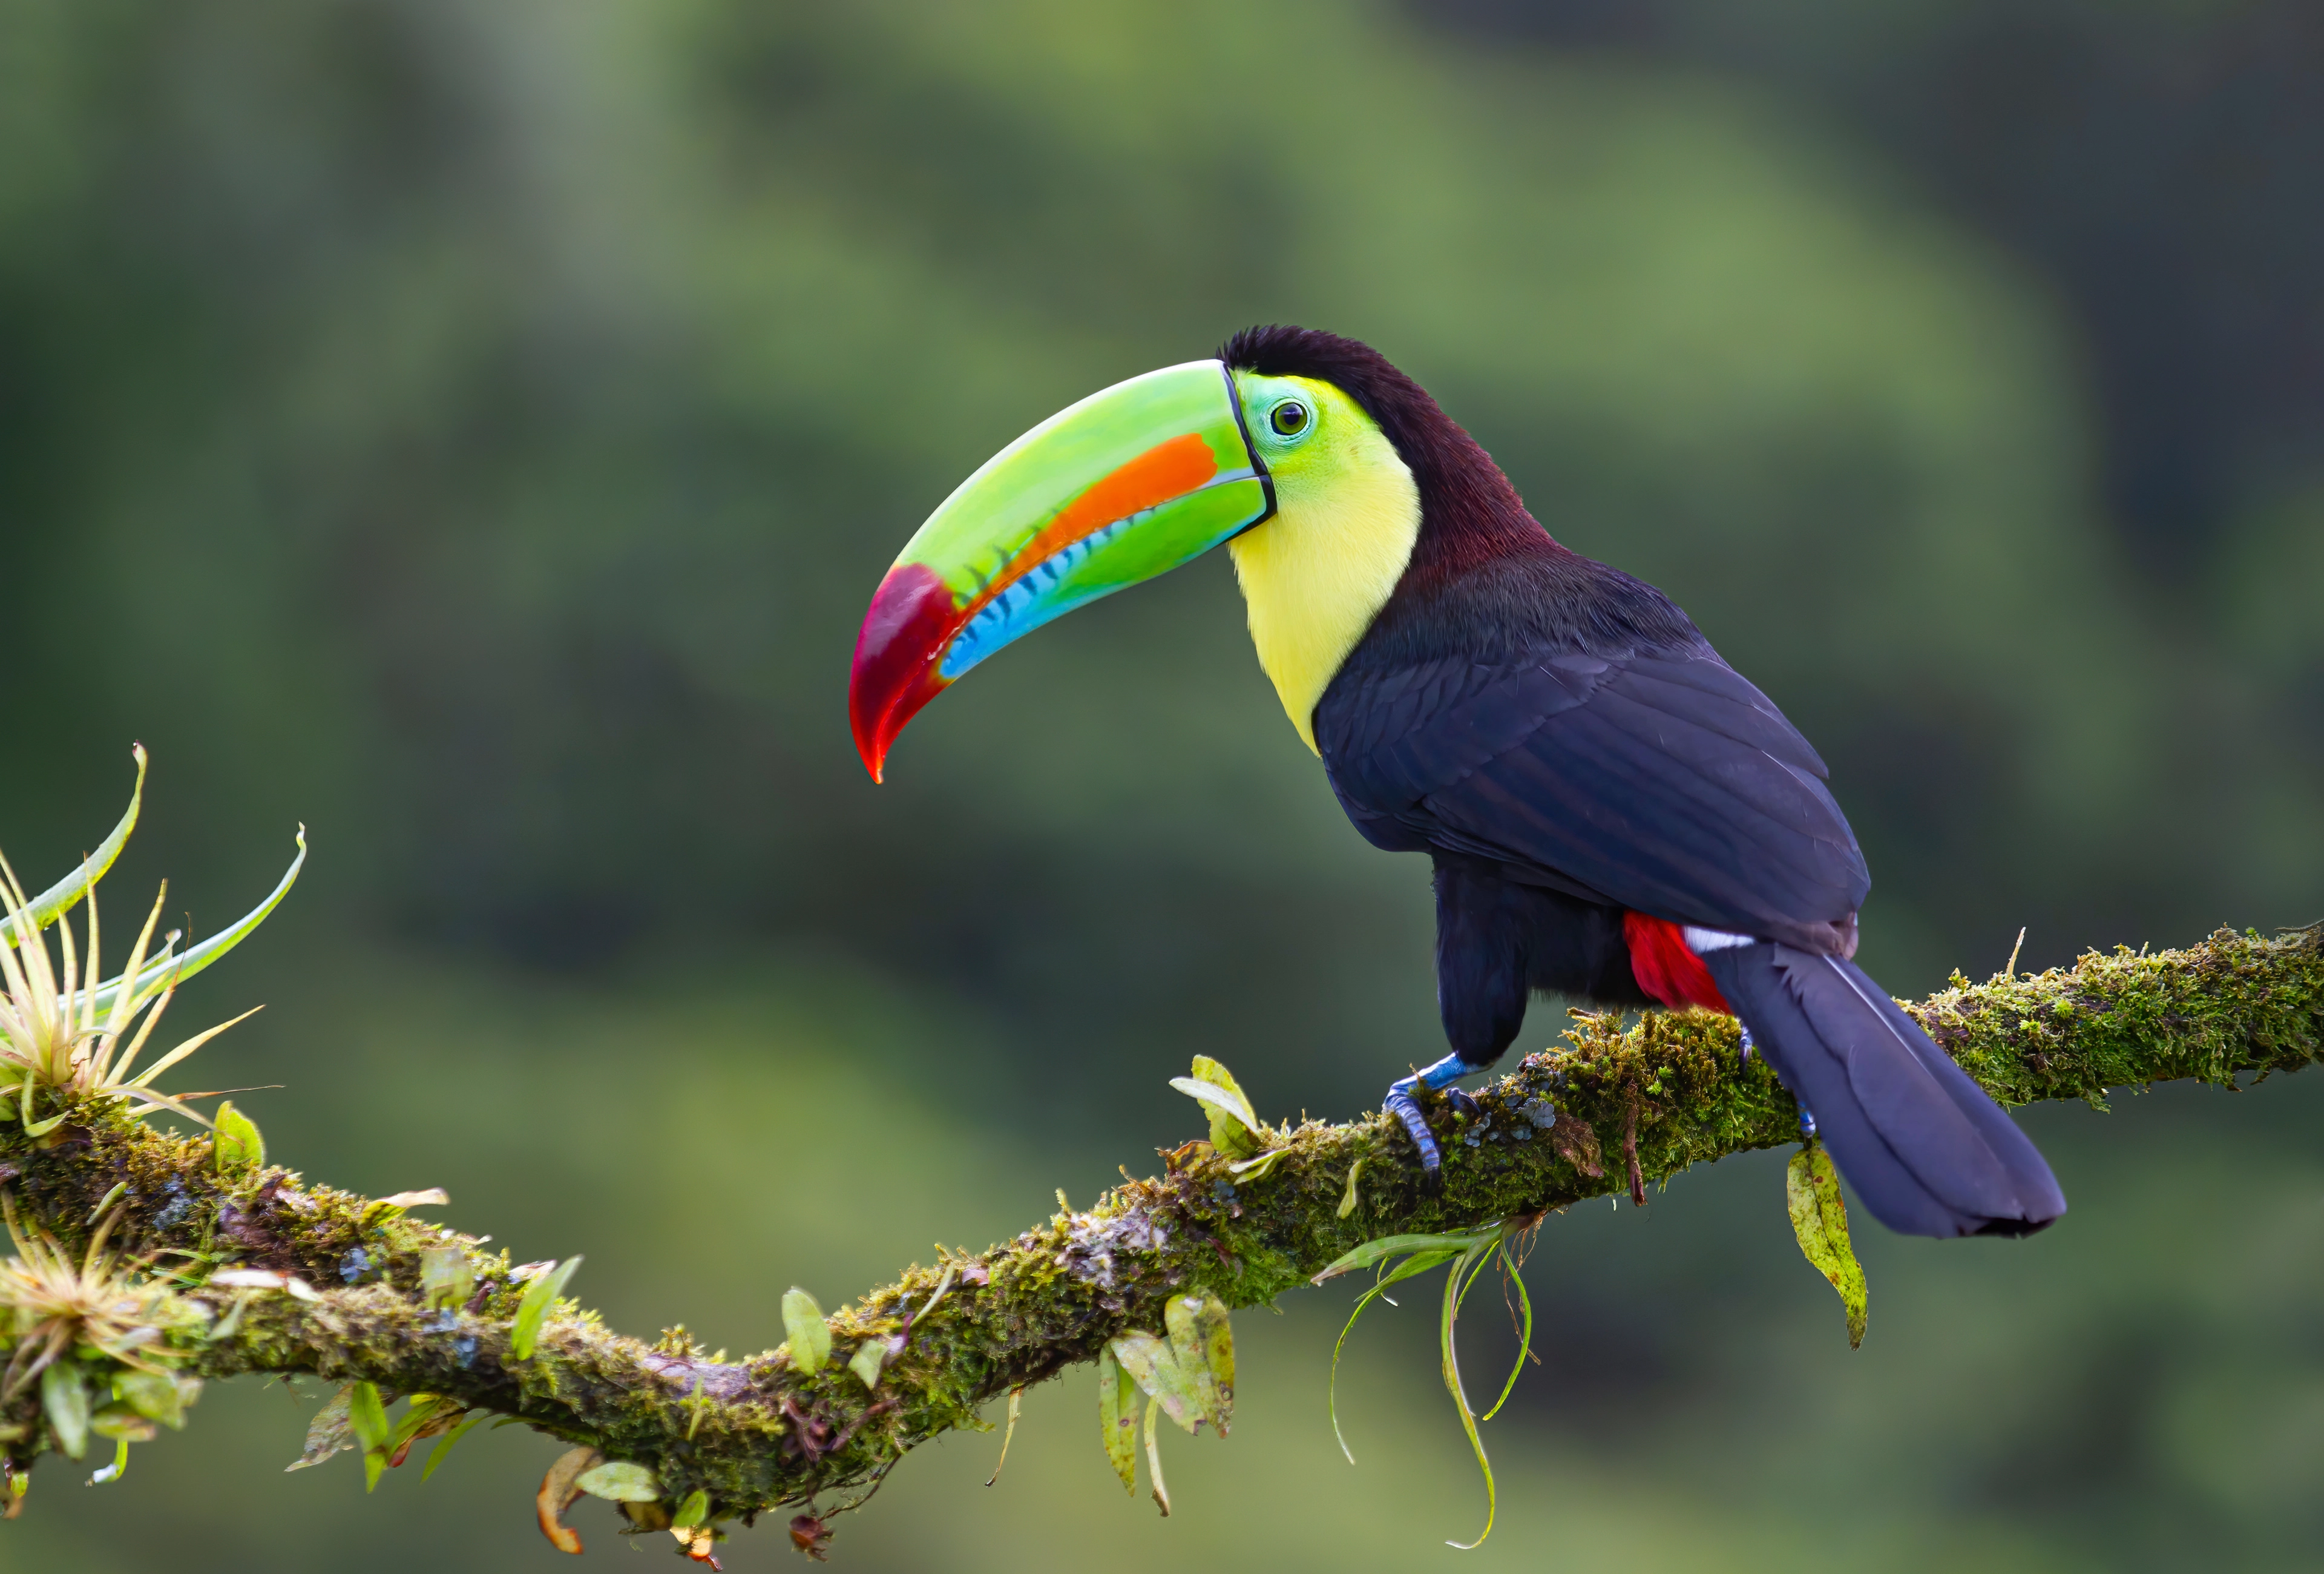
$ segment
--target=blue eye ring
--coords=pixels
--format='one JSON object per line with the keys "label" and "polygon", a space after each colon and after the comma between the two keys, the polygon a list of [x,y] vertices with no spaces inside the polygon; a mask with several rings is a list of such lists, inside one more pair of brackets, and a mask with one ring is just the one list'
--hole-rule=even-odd
{"label": "blue eye ring", "polygon": [[1305,401],[1290,397],[1276,403],[1268,412],[1268,424],[1272,433],[1282,440],[1296,440],[1305,436],[1314,426],[1314,413]]}

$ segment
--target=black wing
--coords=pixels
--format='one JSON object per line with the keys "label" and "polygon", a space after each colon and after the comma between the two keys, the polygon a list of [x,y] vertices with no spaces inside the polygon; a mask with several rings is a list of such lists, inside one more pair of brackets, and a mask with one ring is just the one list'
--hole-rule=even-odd
{"label": "black wing", "polygon": [[1513,875],[1658,917],[1831,949],[1831,925],[1846,923],[1868,892],[1868,874],[1851,832],[1827,788],[1825,764],[1769,699],[1705,649],[1601,657],[1535,648],[1497,664],[1450,658],[1365,671],[1356,660],[1333,681],[1315,714],[1315,733],[1336,792],[1357,827],[1379,846],[1484,856],[1508,866]]}

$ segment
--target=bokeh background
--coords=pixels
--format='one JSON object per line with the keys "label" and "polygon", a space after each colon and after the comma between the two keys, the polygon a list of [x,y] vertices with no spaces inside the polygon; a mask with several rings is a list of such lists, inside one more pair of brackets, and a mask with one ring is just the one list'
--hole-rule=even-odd
{"label": "bokeh background", "polygon": [[[1199,1051],[1233,1065],[1265,1112],[1353,1115],[1436,1046],[1425,866],[1361,846],[1258,673],[1225,561],[1204,562],[1014,648],[917,723],[874,791],[849,746],[843,696],[855,621],[920,517],[990,451],[1065,402],[1268,319],[1329,326],[1381,345],[1484,440],[1559,538],[1660,582],[1822,747],[1877,873],[1863,958],[1901,995],[2025,961],[2324,915],[2324,16],[2305,0],[1609,0],[811,5],[745,0],[0,0],[0,839],[30,879],[50,879],[112,823],[136,737],[155,755],[146,825],[108,888],[119,911],[158,879],[204,929],[254,902],[309,824],[315,855],[290,905],[179,1011],[269,1010],[203,1053],[199,1086],[240,1087],[280,1157],[365,1190],[448,1186],[453,1220],[535,1255],[586,1254],[576,1287],[621,1327],[763,1348],[792,1282],[835,1304],[943,1241],[979,1247],[1099,1189],[1197,1121],[1164,1082]],[[1861,1353],[1787,1235],[1775,1153],[1684,1176],[1645,1210],[1588,1208],[1545,1229],[1531,1276],[1550,1351],[1489,1430],[1504,1502],[1485,1568],[2161,1569],[2313,1568],[2324,1539],[2324,1092],[2300,1078],[2246,1097],[2182,1090],[2027,1114],[2075,1208],[2034,1242],[1932,1245],[1863,1231],[1873,1321]],[[1085,1374],[1030,1394],[1007,1475],[985,1489],[999,1438],[962,1435],[914,1454],[834,1550],[856,1569],[1438,1569],[1483,1505],[1435,1373],[1426,1292],[1366,1324],[1342,1372],[1352,1470],[1323,1420],[1329,1345],[1349,1296],[1314,1292],[1240,1317],[1243,1413],[1231,1440],[1168,1439],[1176,1518],[1121,1496],[1099,1454]],[[354,1464],[284,1476],[318,1393],[240,1385],[97,1493],[51,1461],[0,1563],[89,1571],[561,1568],[530,1515],[546,1439],[484,1431],[425,1487],[403,1470],[366,1501]],[[729,1544],[728,1569],[789,1566],[771,1524]],[[605,1513],[582,1509],[591,1560],[628,1557]],[[1471,1317],[1478,1370],[1508,1338]]]}

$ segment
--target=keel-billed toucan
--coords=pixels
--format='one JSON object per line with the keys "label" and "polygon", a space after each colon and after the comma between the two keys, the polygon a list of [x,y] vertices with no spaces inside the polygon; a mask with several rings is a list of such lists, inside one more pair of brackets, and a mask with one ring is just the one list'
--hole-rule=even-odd
{"label": "keel-billed toucan", "polygon": [[1624,1006],[1706,1007],[1736,1014],[1863,1200],[1892,1229],[1932,1236],[2028,1233],[2063,1213],[2061,1192],[2034,1144],[1851,959],[1869,876],[1814,749],[1661,592],[1553,541],[1486,452],[1418,386],[1365,344],[1314,330],[1268,326],[1236,334],[1216,357],[1154,371],[1094,394],[1034,428],[965,480],[914,535],[878,589],[859,634],[850,690],[854,736],[875,779],[894,738],[917,709],[979,662],[1049,619],[1228,544],[1261,663],[1357,829],[1379,848],[1429,854],[1435,868],[1438,1001],[1452,1054],[1392,1086],[1388,1097],[1433,1179],[1439,1153],[1416,1096],[1494,1064],[1517,1033],[1533,989]]}

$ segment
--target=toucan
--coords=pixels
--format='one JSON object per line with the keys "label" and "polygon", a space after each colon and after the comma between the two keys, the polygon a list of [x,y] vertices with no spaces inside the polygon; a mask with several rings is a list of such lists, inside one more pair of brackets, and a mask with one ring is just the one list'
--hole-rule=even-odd
{"label": "toucan", "polygon": [[1260,663],[1356,829],[1376,847],[1433,859],[1438,1004],[1451,1053],[1390,1086],[1385,1102],[1408,1133],[1428,1183],[1442,1171],[1422,1092],[1471,1108],[1457,1080],[1492,1066],[1516,1038],[1533,991],[1616,1006],[1727,1012],[1800,1105],[1803,1134],[1820,1138],[1862,1202],[1892,1230],[1936,1236],[2030,1234],[2063,1214],[2064,1197],[2035,1145],[1852,958],[1869,874],[1816,750],[1660,590],[1554,541],[1492,459],[1419,385],[1364,342],[1310,329],[1261,325],[1233,335],[1215,356],[1149,372],[1094,394],[1029,430],[962,483],[912,537],[873,595],[854,650],[850,697],[853,737],[875,782],[898,734],[921,707],[981,662],[1051,619],[1227,545]]}

